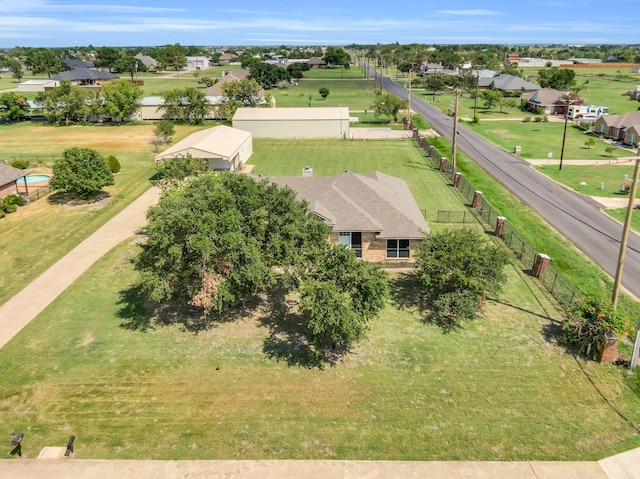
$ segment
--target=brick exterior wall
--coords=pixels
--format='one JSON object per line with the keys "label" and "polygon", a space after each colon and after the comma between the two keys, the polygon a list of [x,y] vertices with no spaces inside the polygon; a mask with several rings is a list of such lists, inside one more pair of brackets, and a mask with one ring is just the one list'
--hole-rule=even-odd
{"label": "brick exterior wall", "polygon": [[0,198],[4,198],[5,197],[13,194],[17,194],[16,185],[16,184],[12,182],[12,183],[2,186],[0,186]]}
{"label": "brick exterior wall", "polygon": [[[386,239],[377,239],[375,233],[371,232],[362,232],[362,260],[375,263],[411,264],[415,263],[415,251],[421,240],[417,239],[410,239],[410,245],[409,258],[386,258],[386,249],[387,243]],[[328,240],[332,243],[338,243],[338,232],[331,232]]]}

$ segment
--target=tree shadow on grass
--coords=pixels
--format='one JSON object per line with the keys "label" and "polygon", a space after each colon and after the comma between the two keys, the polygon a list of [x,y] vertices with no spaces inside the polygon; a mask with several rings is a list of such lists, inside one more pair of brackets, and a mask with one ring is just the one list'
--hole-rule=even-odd
{"label": "tree shadow on grass", "polygon": [[150,300],[140,285],[135,285],[119,292],[119,299],[117,304],[121,307],[116,314],[121,320],[121,327],[134,331],[147,331],[166,326],[176,324],[180,326],[184,331],[195,334],[210,329],[219,323],[235,321],[240,317],[251,315],[260,304],[260,300],[247,304],[240,305],[234,309],[220,313],[215,313],[207,316],[203,315],[201,309],[186,305],[181,307],[170,303],[156,303]]}
{"label": "tree shadow on grass", "polygon": [[269,358],[279,361],[285,361],[290,366],[299,366],[323,369],[327,364],[332,365],[346,354],[346,349],[339,346],[328,351],[318,352],[310,342],[310,332],[306,325],[302,316],[296,309],[296,302],[288,299],[284,290],[276,290],[269,293],[270,301],[260,319],[260,324],[268,329],[270,335],[264,340],[263,351]]}
{"label": "tree shadow on grass", "polygon": [[104,205],[112,200],[111,196],[107,192],[101,191],[96,195],[87,199],[81,199],[70,193],[60,192],[55,192],[48,196],[48,200],[50,204],[59,205],[73,206],[96,205]]}
{"label": "tree shadow on grass", "polygon": [[426,312],[424,301],[420,294],[420,283],[416,274],[412,272],[400,273],[390,278],[389,282],[390,288],[390,300],[395,307],[401,310],[417,310],[423,317]]}

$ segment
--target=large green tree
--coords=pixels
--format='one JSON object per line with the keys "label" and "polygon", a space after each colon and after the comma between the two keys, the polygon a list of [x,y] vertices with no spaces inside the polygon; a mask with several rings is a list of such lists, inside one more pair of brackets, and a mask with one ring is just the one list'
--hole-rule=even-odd
{"label": "large green tree", "polygon": [[171,119],[176,121],[194,125],[203,123],[211,111],[213,107],[202,91],[195,88],[188,87],[169,90],[164,92],[163,96],[164,102],[161,108],[164,112],[165,119]]}
{"label": "large green tree", "polygon": [[226,83],[221,87],[226,100],[218,106],[219,110],[219,117],[224,118],[232,118],[238,107],[257,107],[260,103],[262,99],[261,94],[261,86],[255,79],[243,79]]}
{"label": "large green tree", "polygon": [[27,56],[26,63],[31,69],[34,75],[41,74],[47,74],[49,78],[54,74],[58,73],[63,70],[63,64],[61,60],[52,50],[44,48],[38,48],[31,51]]}
{"label": "large green tree", "polygon": [[324,241],[328,233],[327,227],[309,212],[307,205],[296,200],[293,192],[263,181],[259,182],[246,175],[227,173],[208,173],[187,178],[182,185],[164,191],[158,204],[150,209],[148,214],[147,239],[136,261],[136,267],[141,274],[141,285],[154,301],[165,301],[178,306],[191,306],[204,315],[222,311],[251,300],[283,277],[276,275],[275,266],[290,267],[298,262],[298,258]]}
{"label": "large green tree", "polygon": [[0,93],[0,120],[11,122],[22,120],[29,112],[29,107],[26,98],[18,95],[12,92],[7,92],[3,93]]}
{"label": "large green tree", "polygon": [[181,69],[187,66],[187,62],[184,49],[178,43],[173,45],[169,45],[159,51],[157,59],[160,61],[164,69],[169,69],[174,70],[177,72]]}
{"label": "large green tree", "polygon": [[375,116],[384,115],[388,117],[393,117],[394,121],[398,121],[397,117],[400,110],[407,107],[407,102],[392,94],[381,94],[376,96],[374,103],[370,108],[373,109]]}
{"label": "large green tree", "polygon": [[290,73],[287,70],[276,65],[269,64],[262,62],[249,62],[248,66],[249,72],[249,78],[256,81],[266,90],[274,87],[279,83],[283,81],[290,81],[291,77]]}
{"label": "large green tree", "polygon": [[11,59],[7,61],[7,65],[10,70],[12,73],[14,78],[16,78],[19,82],[24,76],[24,72],[22,68],[22,65],[20,61],[16,59]]}
{"label": "large green tree", "polygon": [[575,72],[573,69],[554,67],[547,67],[539,70],[537,76],[539,85],[544,88],[550,88],[562,91],[567,91],[572,89],[576,85]]}
{"label": "large green tree", "polygon": [[339,245],[326,244],[313,257],[313,261],[305,265],[301,290],[300,308],[304,315],[309,332],[309,340],[319,352],[341,345],[347,347],[362,338],[368,327],[368,323],[384,308],[388,296],[387,273],[377,266],[357,259],[351,250]]}
{"label": "large green tree", "polygon": [[97,49],[96,56],[94,63],[95,66],[108,69],[111,71],[114,67],[120,56],[120,51],[113,47],[109,47],[105,46]]}
{"label": "large green tree", "polygon": [[106,110],[115,121],[120,121],[134,114],[139,108],[139,100],[143,97],[143,92],[141,88],[133,84],[127,80],[122,79],[120,80],[106,82],[103,86],[102,93],[104,100],[104,106]]}
{"label": "large green tree", "polygon": [[91,95],[91,92],[81,87],[73,85],[67,81],[63,81],[59,86],[49,91],[39,93],[36,100],[44,105],[44,115],[50,123],[61,124],[69,124],[73,122],[84,122],[91,112],[89,108]]}
{"label": "large green tree", "polygon": [[83,199],[91,198],[99,193],[103,187],[114,184],[114,177],[107,165],[105,159],[100,153],[93,149],[76,147],[65,149],[61,157],[55,160],[53,167],[53,176],[50,182],[50,187],[55,190],[72,194]]}
{"label": "large green tree", "polygon": [[129,50],[121,50],[117,59],[113,65],[113,71],[119,73],[127,73],[131,76],[131,80],[135,80],[135,74],[139,71],[145,70],[144,63],[134,56],[133,52]]}
{"label": "large green tree", "polygon": [[461,327],[463,320],[474,318],[487,295],[498,293],[506,281],[504,267],[509,261],[509,256],[504,248],[492,244],[479,233],[470,228],[443,230],[425,237],[416,252],[416,270],[421,286],[420,294],[429,312],[428,318],[447,332]]}

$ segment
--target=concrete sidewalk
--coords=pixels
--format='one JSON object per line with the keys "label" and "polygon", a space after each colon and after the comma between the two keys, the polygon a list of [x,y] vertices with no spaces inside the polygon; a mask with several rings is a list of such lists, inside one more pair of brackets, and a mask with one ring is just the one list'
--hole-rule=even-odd
{"label": "concrete sidewalk", "polygon": [[470,461],[462,462],[352,461],[296,460],[274,461],[167,461],[133,460],[126,461],[110,460],[49,459],[43,460],[0,460],[0,477],[18,477],[22,479],[79,479],[83,478],[100,479],[135,479],[148,478],[159,479],[208,478],[241,479],[291,479],[295,478],[314,479],[406,479],[411,478],[448,479],[640,479],[640,449],[624,454],[625,458],[621,461],[617,456],[607,459],[603,467],[597,462],[482,462]]}
{"label": "concrete sidewalk", "polygon": [[146,212],[149,206],[156,204],[161,191],[156,187],[152,187],[126,208],[80,244],[15,296],[0,307],[0,349],[7,343],[98,259],[119,243],[134,235],[138,229],[146,224]]}

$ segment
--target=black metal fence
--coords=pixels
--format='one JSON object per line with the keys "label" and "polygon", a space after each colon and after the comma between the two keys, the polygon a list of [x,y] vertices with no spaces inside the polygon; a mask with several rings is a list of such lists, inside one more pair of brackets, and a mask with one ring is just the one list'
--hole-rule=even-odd
{"label": "black metal fence", "polygon": [[[568,307],[580,294],[566,279],[562,277],[561,273],[550,264],[544,273],[538,277],[541,282],[563,307]],[[454,183],[462,197],[470,204],[478,200],[475,210],[479,216],[491,229],[495,231],[500,216],[482,196],[476,196],[476,190],[464,176],[460,175],[455,178]],[[527,271],[532,271],[539,252],[525,242],[519,234],[506,222],[500,238],[521,262]],[[454,174],[452,162],[440,155],[426,138],[420,136],[417,130],[413,130],[413,138],[431,160],[436,168],[453,181]],[[440,212],[438,212],[438,222],[440,222]]]}
{"label": "black metal fence", "polygon": [[436,223],[460,224],[471,223],[477,223],[477,219],[473,214],[467,211],[455,211],[437,210]]}

